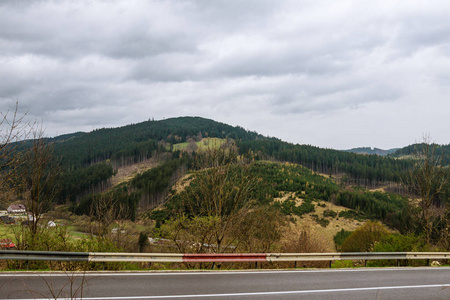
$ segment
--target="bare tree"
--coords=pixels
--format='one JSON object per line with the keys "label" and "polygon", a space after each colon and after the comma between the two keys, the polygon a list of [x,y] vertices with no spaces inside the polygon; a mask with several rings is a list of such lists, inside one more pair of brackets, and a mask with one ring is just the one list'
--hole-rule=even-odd
{"label": "bare tree", "polygon": [[234,228],[235,232],[233,234],[239,237],[239,242],[235,247],[242,246],[245,252],[254,253],[265,253],[277,249],[277,243],[281,240],[283,233],[288,229],[287,224],[285,219],[278,210],[273,209],[269,206],[259,206],[251,209],[249,213],[239,226]]}
{"label": "bare tree", "polygon": [[[90,209],[91,227],[91,233],[98,236],[101,239],[107,240],[113,243],[119,248],[123,248],[126,244],[128,236],[126,233],[126,220],[129,219],[129,210],[126,204],[121,202],[111,193],[105,193],[93,198]],[[111,231],[111,225],[115,223],[118,226]]]}
{"label": "bare tree", "polygon": [[53,155],[53,148],[43,136],[42,126],[32,131],[33,138],[29,147],[23,151],[20,160],[20,166],[16,175],[16,181],[18,193],[26,202],[27,211],[31,214],[30,221],[30,228],[32,236],[38,232],[39,226],[43,213],[48,211],[59,190],[56,180],[61,171],[59,164],[55,159]]}
{"label": "bare tree", "polygon": [[96,228],[91,228],[91,233],[97,235],[101,238],[105,236],[108,232],[108,228],[113,222],[115,218],[114,217],[115,213],[114,202],[112,198],[106,195],[102,194],[98,199],[93,199],[90,209],[90,213],[91,221],[95,221],[94,222]]}
{"label": "bare tree", "polygon": [[0,189],[4,190],[8,186],[8,182],[14,174],[15,168],[19,163],[19,156],[20,152],[17,151],[20,144],[18,142],[27,138],[29,134],[33,124],[24,120],[26,114],[20,115],[18,112],[18,102],[16,102],[15,109],[12,111],[0,112]]}
{"label": "bare tree", "polygon": [[210,147],[199,157],[197,163],[198,167],[203,169],[196,174],[194,181],[191,184],[191,188],[186,192],[184,197],[185,205],[193,213],[198,216],[214,217],[216,225],[212,227],[212,238],[215,246],[214,251],[220,253],[229,248],[235,241],[238,237],[231,234],[236,226],[240,226],[242,222],[250,212],[249,208],[252,200],[252,189],[257,179],[250,174],[250,162],[238,156],[237,149],[233,143],[229,143],[226,147]]}
{"label": "bare tree", "polygon": [[[282,242],[281,252],[286,253],[324,253],[332,251],[330,244],[309,226],[305,225],[304,227],[293,229],[295,228],[287,229],[284,234],[285,236],[283,244]],[[325,261],[318,262],[303,262],[298,266],[303,267],[319,267],[323,268],[328,266],[329,262]],[[291,267],[289,262],[285,263],[281,262],[276,265],[283,268]],[[297,266],[297,262],[294,265],[295,268]]]}
{"label": "bare tree", "polygon": [[190,137],[187,141],[188,145],[187,144],[186,150],[188,153],[192,153],[196,151],[198,148],[197,144],[195,140],[191,138]]}
{"label": "bare tree", "polygon": [[407,179],[407,183],[412,194],[419,197],[420,218],[427,238],[427,242],[431,241],[433,230],[433,223],[438,218],[443,216],[445,211],[444,207],[445,203],[441,203],[440,198],[448,187],[449,175],[449,169],[442,166],[442,155],[438,155],[436,152],[438,146],[431,143],[429,137],[424,137],[423,142],[417,145],[414,156],[414,166],[410,171]]}

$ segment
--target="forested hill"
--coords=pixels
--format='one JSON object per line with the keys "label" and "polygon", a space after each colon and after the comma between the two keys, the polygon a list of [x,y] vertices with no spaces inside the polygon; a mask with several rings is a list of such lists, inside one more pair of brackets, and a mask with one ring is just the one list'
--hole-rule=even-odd
{"label": "forested hill", "polygon": [[[360,155],[336,150],[320,148],[308,145],[296,145],[273,138],[265,137],[255,132],[248,131],[240,127],[235,127],[208,119],[197,117],[181,117],[157,121],[148,121],[116,128],[105,128],[86,133],[79,132],[49,139],[54,146],[54,154],[61,159],[65,171],[61,177],[63,188],[58,200],[63,203],[68,200],[74,201],[87,194],[108,188],[108,181],[118,168],[146,161],[152,157],[161,162],[186,157],[180,147],[173,147],[184,143],[192,145],[196,143],[205,142],[204,138],[233,139],[241,154],[251,153],[256,160],[270,160],[282,162],[289,162],[302,165],[316,172],[334,175],[338,175],[348,183],[366,186],[374,186],[390,181],[399,182],[402,175],[412,165],[410,160],[398,159],[373,155]],[[164,189],[176,168],[171,167],[161,171],[155,178],[164,173],[165,182],[159,190]],[[179,166],[177,162],[173,166]],[[157,183],[145,183],[151,185]]]}
{"label": "forested hill", "polygon": [[[420,143],[419,144],[415,144],[407,146],[403,148],[399,149],[390,155],[392,157],[398,158],[402,158],[407,157],[413,155],[418,152],[422,152],[425,145],[426,144]],[[450,164],[450,144],[446,145],[440,145],[435,144],[431,145],[434,150],[435,148],[435,154],[437,157],[441,157],[442,161],[441,160],[441,164],[445,166],[449,166]]]}
{"label": "forested hill", "polygon": [[259,159],[273,159],[283,162],[289,162],[302,165],[316,172],[333,175],[344,175],[347,179],[347,183],[366,186],[374,186],[380,183],[387,182],[399,182],[403,173],[411,167],[411,160],[400,160],[392,158],[375,155],[363,155],[330,149],[326,149],[308,145],[297,145],[277,140],[255,140],[251,141],[242,141],[238,142],[238,147],[243,154],[249,151],[254,151]]}
{"label": "forested hill", "polygon": [[95,130],[89,133],[77,133],[59,136],[49,140],[55,143],[55,154],[62,157],[64,164],[73,168],[77,168],[87,166],[107,160],[118,161],[128,161],[131,157],[131,163],[136,163],[137,161],[149,158],[156,149],[164,150],[167,144],[171,145],[188,141],[189,139],[200,140],[204,137],[229,138],[236,140],[245,140],[266,139],[262,135],[248,131],[240,127],[235,127],[208,119],[197,117],[181,117],[155,121],[148,121],[116,128],[104,128]]}

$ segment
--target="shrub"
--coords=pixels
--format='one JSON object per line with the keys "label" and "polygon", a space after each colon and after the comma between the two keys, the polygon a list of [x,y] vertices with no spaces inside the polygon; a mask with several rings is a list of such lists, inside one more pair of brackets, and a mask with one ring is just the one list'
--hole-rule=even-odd
{"label": "shrub", "polygon": [[323,227],[327,227],[330,221],[324,218],[319,218],[319,216],[314,214],[313,216],[312,214],[313,219],[320,225]]}
{"label": "shrub", "polygon": [[388,230],[382,225],[378,223],[369,221],[364,225],[356,229],[343,243],[341,248],[342,252],[368,252],[373,251],[376,243],[382,240],[385,236],[389,235]]}
{"label": "shrub", "polygon": [[332,210],[328,209],[324,211],[323,214],[324,217],[329,217],[334,218],[338,215],[337,212],[336,212]]}
{"label": "shrub", "polygon": [[414,252],[429,251],[424,239],[421,239],[420,237],[413,234],[404,235],[396,234],[390,234],[385,236],[381,241],[374,246],[374,251],[379,252]]}
{"label": "shrub", "polygon": [[352,210],[346,210],[348,211],[343,211],[339,212],[339,217],[343,217],[347,219],[352,219],[360,221],[363,221],[365,216],[363,215],[365,214]]}
{"label": "shrub", "polygon": [[352,234],[352,231],[347,231],[343,229],[342,229],[334,236],[334,240],[336,247],[337,251],[341,251],[341,249],[342,245],[347,238]]}
{"label": "shrub", "polygon": [[310,213],[315,211],[315,207],[314,204],[309,201],[305,201],[299,206],[293,207],[292,212],[293,213],[299,216],[301,216],[304,214]]}

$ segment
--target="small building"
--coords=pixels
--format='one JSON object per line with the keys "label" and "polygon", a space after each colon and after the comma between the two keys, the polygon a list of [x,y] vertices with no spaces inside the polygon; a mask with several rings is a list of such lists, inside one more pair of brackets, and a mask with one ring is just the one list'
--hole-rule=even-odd
{"label": "small building", "polygon": [[11,239],[0,239],[0,249],[11,249],[15,247],[16,246],[12,241]]}
{"label": "small building", "polygon": [[12,204],[14,205],[10,205],[7,209],[8,214],[25,214],[26,212],[26,210],[25,205],[21,204]]}

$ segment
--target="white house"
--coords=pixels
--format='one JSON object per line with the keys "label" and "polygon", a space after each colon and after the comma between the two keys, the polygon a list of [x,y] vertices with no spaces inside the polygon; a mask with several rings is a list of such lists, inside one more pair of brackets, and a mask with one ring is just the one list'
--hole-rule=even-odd
{"label": "white house", "polygon": [[10,214],[24,214],[26,213],[26,209],[24,205],[22,204],[12,204],[14,205],[10,205],[7,209],[7,213]]}

